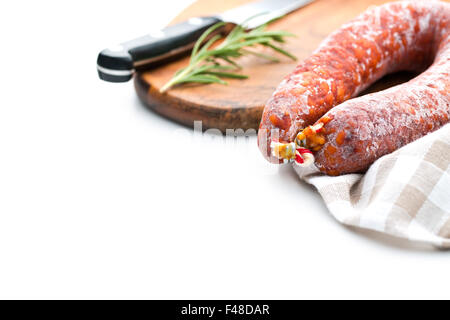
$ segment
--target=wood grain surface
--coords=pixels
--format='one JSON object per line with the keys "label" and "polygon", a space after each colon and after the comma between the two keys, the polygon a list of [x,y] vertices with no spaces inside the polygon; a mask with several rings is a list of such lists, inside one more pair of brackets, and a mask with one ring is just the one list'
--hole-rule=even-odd
{"label": "wood grain surface", "polygon": [[[256,57],[241,57],[238,62],[245,67],[242,72],[251,77],[245,80],[227,80],[229,85],[212,84],[204,85],[190,84],[177,87],[163,94],[159,94],[159,89],[172,77],[176,70],[188,65],[188,58],[183,58],[167,65],[143,72],[137,73],[135,77],[135,88],[141,100],[149,108],[162,115],[185,125],[192,126],[194,121],[201,120],[204,128],[217,128],[223,130],[230,128],[258,128],[264,105],[284,76],[290,73],[298,63],[282,56],[280,63],[268,62]],[[296,34],[297,38],[289,38],[285,48],[297,56],[300,61],[310,55],[327,35],[372,5],[378,5],[389,1],[383,0],[317,0],[311,4],[290,14],[282,19],[272,24],[270,28],[289,31]],[[223,11],[248,2],[244,0],[198,0],[179,15],[172,23],[185,20],[191,17],[211,14]],[[410,77],[402,74],[400,77],[390,77],[388,81],[382,80],[370,90],[379,90]]]}

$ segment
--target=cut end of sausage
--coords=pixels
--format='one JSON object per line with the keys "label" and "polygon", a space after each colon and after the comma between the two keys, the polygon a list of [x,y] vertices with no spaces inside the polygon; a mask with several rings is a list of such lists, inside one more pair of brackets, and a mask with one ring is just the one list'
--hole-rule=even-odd
{"label": "cut end of sausage", "polygon": [[271,146],[273,142],[279,142],[277,131],[276,129],[272,130],[271,130],[264,128],[260,128],[258,132],[258,146],[261,152],[265,159],[272,163],[276,164],[280,164],[284,163],[284,161],[272,155],[272,150]]}

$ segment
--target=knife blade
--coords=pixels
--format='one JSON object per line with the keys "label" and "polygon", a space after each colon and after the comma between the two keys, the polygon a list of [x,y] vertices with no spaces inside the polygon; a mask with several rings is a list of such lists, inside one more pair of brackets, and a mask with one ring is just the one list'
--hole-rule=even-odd
{"label": "knife blade", "polygon": [[[144,36],[101,51],[97,59],[97,69],[100,79],[111,82],[125,82],[131,79],[136,70],[157,66],[175,59],[190,51],[199,37],[210,27],[219,22],[224,22],[234,24],[241,24],[249,18],[254,17],[246,24],[247,28],[252,29],[295,10],[305,6],[315,0],[262,0],[237,7],[216,15],[204,17],[196,17],[148,34]],[[228,28],[224,28],[218,32],[223,32]]]}

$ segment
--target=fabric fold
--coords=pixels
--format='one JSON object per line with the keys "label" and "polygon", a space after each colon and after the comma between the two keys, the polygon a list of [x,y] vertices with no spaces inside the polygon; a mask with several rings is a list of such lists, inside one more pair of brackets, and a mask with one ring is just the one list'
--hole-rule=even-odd
{"label": "fabric fold", "polygon": [[377,160],[365,174],[351,174],[334,177],[327,176],[319,172],[316,167],[302,168],[294,165],[294,169],[302,180],[316,187],[324,200],[330,212],[339,222],[348,225],[382,232],[390,235],[415,241],[428,243],[441,248],[450,248],[450,124],[396,151]]}

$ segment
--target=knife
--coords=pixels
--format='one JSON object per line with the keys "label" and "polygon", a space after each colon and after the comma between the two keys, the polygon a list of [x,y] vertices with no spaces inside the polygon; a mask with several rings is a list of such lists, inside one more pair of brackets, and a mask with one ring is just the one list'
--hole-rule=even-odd
{"label": "knife", "polygon": [[[210,27],[219,22],[224,22],[236,25],[244,22],[250,17],[255,17],[246,24],[248,29],[252,29],[304,6],[308,4],[314,0],[261,0],[263,1],[249,3],[213,16],[199,17],[192,18],[184,22],[169,26],[159,31],[150,33],[144,36],[101,51],[97,60],[97,69],[100,79],[111,82],[125,82],[131,79],[136,70],[156,66],[175,59],[188,52],[192,49],[197,39]],[[225,27],[222,32],[226,31]]]}

